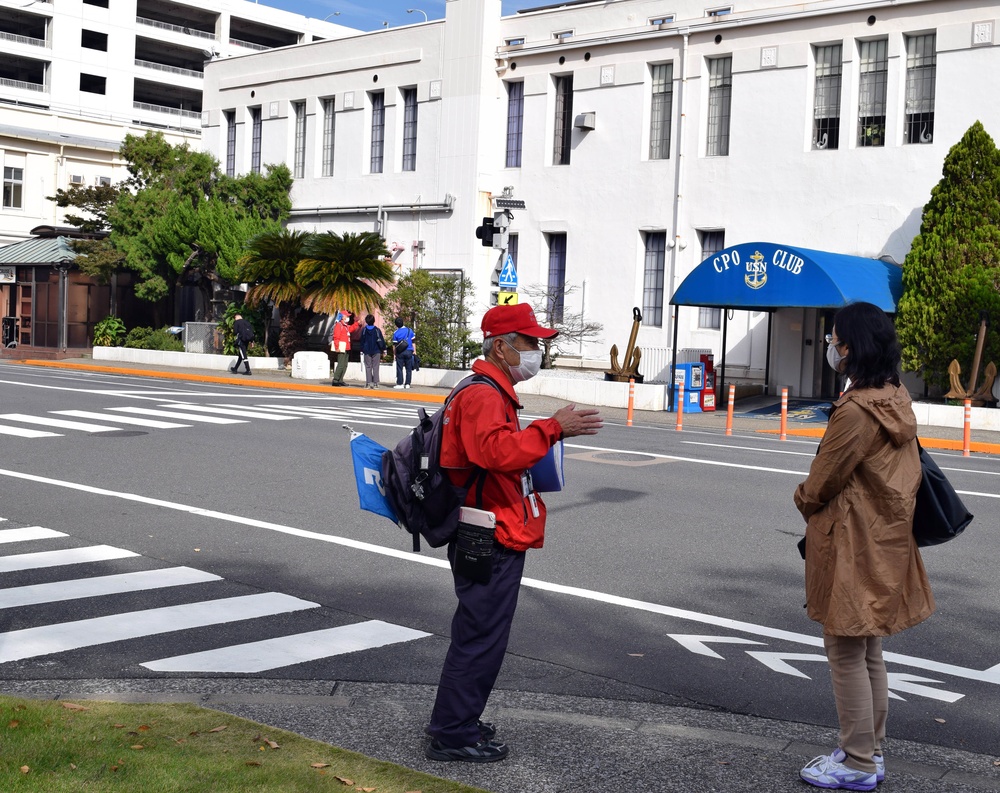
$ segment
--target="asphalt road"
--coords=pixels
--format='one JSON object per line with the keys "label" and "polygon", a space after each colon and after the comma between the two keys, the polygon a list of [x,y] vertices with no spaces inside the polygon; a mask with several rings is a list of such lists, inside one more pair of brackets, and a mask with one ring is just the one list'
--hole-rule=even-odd
{"label": "asphalt road", "polygon": [[[409,538],[389,521],[358,510],[345,423],[388,447],[413,426],[415,405],[370,399],[1,366],[0,371],[0,519],[0,531],[43,527],[0,545],[1,596],[0,677],[10,680],[251,677],[434,685],[444,655],[454,599],[441,551],[409,554]],[[690,430],[640,424],[566,442],[567,490],[548,496],[547,547],[530,553],[507,661],[498,686],[506,691],[629,699],[658,704],[692,706],[827,726],[836,724],[819,629],[803,614],[802,563],[794,546],[804,527],[790,496],[807,471],[816,441]],[[923,553],[939,606],[931,620],[886,641],[893,678],[892,734],[903,739],[992,754],[1000,705],[1000,649],[995,638],[999,458],[935,453],[978,519],[962,540]],[[114,549],[93,562],[16,561],[17,556],[99,546]],[[80,579],[131,577],[133,590],[63,597]],[[333,652],[331,630],[362,632],[355,652]],[[179,569],[182,582],[148,587],[134,574]],[[233,670],[234,660],[259,655],[280,660],[259,671]],[[52,434],[36,437],[4,434],[4,426]],[[90,428],[45,425],[53,419],[90,424]],[[307,637],[318,646],[306,660],[299,655]],[[167,427],[123,423],[125,419],[184,425]]]}

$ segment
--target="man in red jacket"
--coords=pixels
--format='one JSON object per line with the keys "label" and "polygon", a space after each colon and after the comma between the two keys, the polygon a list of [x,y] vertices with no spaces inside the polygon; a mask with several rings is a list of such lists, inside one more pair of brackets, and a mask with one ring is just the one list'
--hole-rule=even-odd
{"label": "man in red jacket", "polygon": [[[495,513],[496,519],[490,582],[477,584],[455,571],[455,542],[448,547],[459,604],[452,621],[451,641],[442,672],[434,708],[426,732],[433,738],[425,753],[429,759],[445,761],[492,762],[505,759],[509,747],[495,739],[496,727],[480,719],[502,664],[521,582],[526,550],[543,545],[546,512],[541,497],[532,490],[528,469],[544,457],[552,445],[562,438],[596,434],[603,423],[598,411],[565,406],[548,419],[536,420],[521,430],[517,414],[521,406],[512,385],[536,375],[542,362],[538,339],[554,338],[558,331],[539,326],[529,304],[492,307],[482,319],[484,360],[475,361],[472,371],[495,382],[469,385],[448,404],[443,433],[440,462],[456,486],[465,485],[474,466],[486,471],[481,508]],[[471,488],[465,504],[477,507],[477,487]]]}
{"label": "man in red jacket", "polygon": [[345,385],[343,381],[348,365],[349,354],[351,347],[350,335],[357,326],[354,313],[344,309],[339,312],[335,323],[331,341],[331,346],[337,357],[337,362],[331,385],[338,387]]}

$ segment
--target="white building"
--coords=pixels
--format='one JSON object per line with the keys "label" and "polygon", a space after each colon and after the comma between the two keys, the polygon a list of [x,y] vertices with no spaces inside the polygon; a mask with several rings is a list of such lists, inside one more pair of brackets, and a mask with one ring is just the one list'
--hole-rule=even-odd
{"label": "white building", "polygon": [[769,326],[766,311],[735,311],[726,323],[722,308],[681,308],[676,340],[670,296],[699,263],[718,251],[757,241],[874,259],[904,260],[947,151],[977,119],[1000,140],[1000,108],[992,101],[1000,59],[997,43],[997,5],[989,0],[825,1],[784,5],[765,0],[713,4],[695,1],[629,0],[566,3],[501,18],[499,0],[448,0],[444,20],[215,61],[206,68],[202,143],[237,173],[274,161],[287,161],[295,172],[293,226],[306,230],[381,231],[402,266],[465,271],[476,284],[479,311],[486,310],[497,251],[483,247],[473,234],[506,186],[527,206],[512,213],[511,248],[521,286],[577,287],[565,297],[565,309],[605,324],[605,339],[570,353],[605,362],[612,342],[624,349],[635,306],[645,317],[638,335],[647,379],[657,377],[675,351],[686,357],[706,348],[721,358],[725,324],[729,376],[768,376],[769,387],[789,386],[793,395],[827,395],[835,387],[822,361],[832,310],[778,307]]}

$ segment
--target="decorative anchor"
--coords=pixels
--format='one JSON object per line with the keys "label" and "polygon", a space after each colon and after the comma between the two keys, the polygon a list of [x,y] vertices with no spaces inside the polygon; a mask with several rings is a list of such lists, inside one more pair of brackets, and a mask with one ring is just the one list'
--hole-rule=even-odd
{"label": "decorative anchor", "polygon": [[641,351],[635,344],[638,330],[642,320],[642,316],[639,307],[633,307],[633,324],[625,354],[624,363],[619,366],[618,359],[618,349],[616,344],[611,347],[611,369],[605,372],[605,380],[621,382],[628,382],[631,378],[637,383],[643,383],[643,376],[638,373],[638,369],[641,358]]}
{"label": "decorative anchor", "polygon": [[971,399],[974,406],[981,406],[994,403],[996,399],[992,394],[992,387],[997,375],[997,366],[991,361],[985,368],[983,385],[976,389],[978,371],[984,345],[987,326],[986,316],[982,315],[973,362],[971,379],[967,390],[960,381],[961,367],[958,361],[953,359],[948,368],[951,389],[944,397],[951,399]]}

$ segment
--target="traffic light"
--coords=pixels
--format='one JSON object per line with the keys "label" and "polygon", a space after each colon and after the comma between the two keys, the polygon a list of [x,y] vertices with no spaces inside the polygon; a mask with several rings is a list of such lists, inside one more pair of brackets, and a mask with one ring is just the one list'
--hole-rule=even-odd
{"label": "traffic light", "polygon": [[493,230],[492,247],[496,249],[504,250],[508,247],[509,239],[509,228],[511,216],[505,211],[494,212],[492,222]]}
{"label": "traffic light", "polygon": [[494,247],[494,218],[490,217],[484,217],[482,225],[476,228],[476,237],[480,239],[484,247]]}

